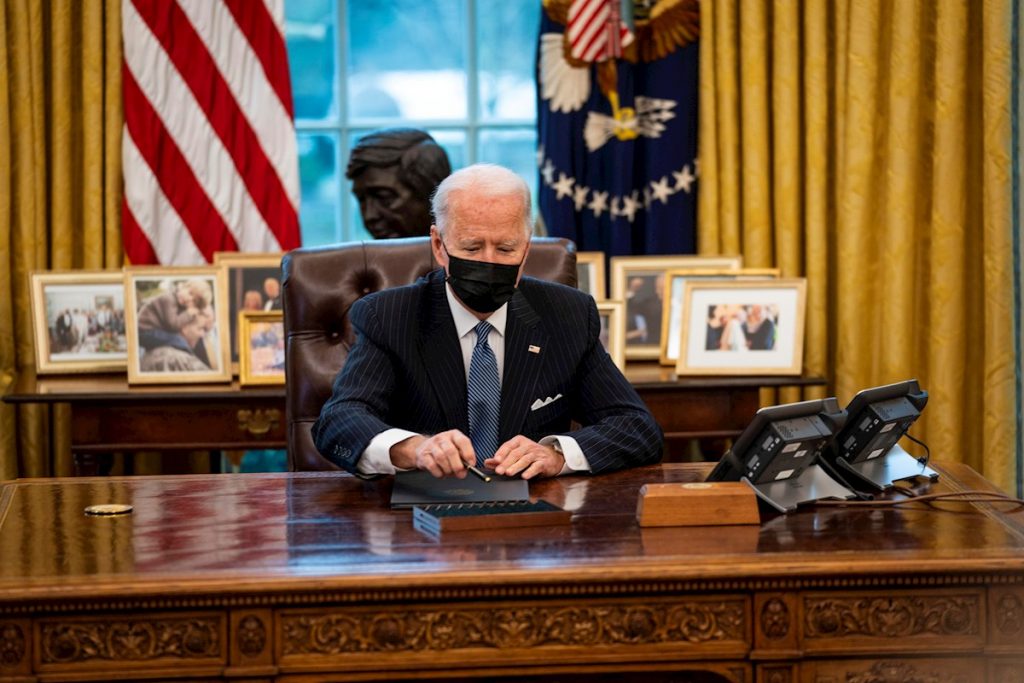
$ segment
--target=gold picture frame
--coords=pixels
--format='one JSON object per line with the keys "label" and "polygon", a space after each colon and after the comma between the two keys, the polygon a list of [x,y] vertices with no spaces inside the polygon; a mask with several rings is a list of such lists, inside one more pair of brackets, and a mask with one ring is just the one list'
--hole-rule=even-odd
{"label": "gold picture frame", "polygon": [[[249,253],[237,252],[214,252],[214,265],[225,269],[228,284],[227,292],[229,330],[229,340],[233,373],[239,373],[239,349],[237,333],[238,313],[244,310],[266,311],[271,310],[281,310],[282,280],[281,262],[284,252]],[[267,287],[276,282],[276,294],[267,291]]]}
{"label": "gold picture frame", "polygon": [[601,341],[609,355],[620,371],[624,372],[626,363],[625,352],[624,302],[620,301],[605,300],[596,302],[601,322]]}
{"label": "gold picture frame", "polygon": [[122,271],[68,270],[64,271],[35,271],[30,274],[30,298],[37,374],[124,372],[127,366],[127,339],[125,331],[125,291]]}
{"label": "gold picture frame", "polygon": [[660,359],[663,286],[665,273],[670,270],[689,269],[706,269],[710,270],[737,269],[742,268],[742,256],[710,256],[675,255],[671,256],[615,256],[610,259],[611,285],[610,299],[625,301],[626,359]]}
{"label": "gold picture frame", "polygon": [[675,372],[680,376],[715,375],[798,375],[802,372],[806,295],[806,281],[803,277],[760,281],[688,281],[685,286],[683,317],[682,347]]}
{"label": "gold picture frame", "polygon": [[595,252],[578,252],[576,256],[577,278],[577,289],[591,295],[598,302],[608,299],[605,281],[605,252],[597,251]]}
{"label": "gold picture frame", "polygon": [[128,380],[130,384],[151,384],[229,382],[232,377],[227,333],[226,270],[216,266],[188,267],[140,267],[125,268],[126,325],[128,348]]}
{"label": "gold picture frame", "polygon": [[746,268],[737,270],[718,270],[684,269],[666,271],[664,290],[666,294],[663,301],[662,328],[660,358],[661,365],[675,367],[681,347],[682,315],[683,302],[686,282],[690,280],[698,281],[715,280],[735,280],[739,281],[775,279],[780,278],[781,272],[778,268]]}
{"label": "gold picture frame", "polygon": [[239,386],[260,385],[280,385],[285,383],[284,356],[285,344],[283,312],[279,310],[273,311],[242,311],[238,313],[239,367]]}

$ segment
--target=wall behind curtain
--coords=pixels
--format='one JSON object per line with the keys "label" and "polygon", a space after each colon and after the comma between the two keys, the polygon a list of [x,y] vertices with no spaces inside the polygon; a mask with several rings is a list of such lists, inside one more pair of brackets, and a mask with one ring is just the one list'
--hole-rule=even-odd
{"label": "wall behind curtain", "polygon": [[[121,92],[120,0],[48,0],[2,0],[0,11],[0,113],[0,392],[11,382],[15,373],[30,369],[34,362],[28,280],[31,270],[84,269],[117,269],[123,264],[120,231],[120,139],[122,123]],[[18,476],[70,475],[71,471],[67,408],[50,411],[38,406],[16,408],[0,405],[0,479]]]}
{"label": "wall behind curtain", "polygon": [[722,0],[702,3],[699,246],[700,253],[742,253],[748,267],[779,266],[784,275],[809,279],[805,371],[830,378],[829,390],[844,404],[861,388],[916,377],[930,394],[928,406],[912,432],[930,443],[933,458],[965,462],[1005,489],[1014,491],[1016,427],[1011,219],[1011,0],[843,0],[792,2]]}

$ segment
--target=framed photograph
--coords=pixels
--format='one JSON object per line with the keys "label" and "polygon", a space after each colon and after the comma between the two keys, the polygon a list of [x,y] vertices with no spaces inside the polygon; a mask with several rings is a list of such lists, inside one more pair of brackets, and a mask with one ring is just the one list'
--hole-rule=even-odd
{"label": "framed photograph", "polygon": [[231,374],[227,332],[227,286],[225,269],[213,266],[203,267],[131,267],[125,269],[125,282],[129,383],[191,383],[231,381]]}
{"label": "framed photograph", "polygon": [[285,337],[282,311],[276,311],[241,311],[238,315],[238,330],[240,349],[240,366],[239,383],[243,386],[250,385],[285,384]]}
{"label": "framed photograph", "polygon": [[625,338],[627,359],[659,359],[661,346],[662,317],[665,273],[670,270],[687,269],[719,270],[726,269],[739,269],[742,265],[741,256],[726,256],[706,257],[687,255],[673,256],[617,256],[611,258],[611,299],[625,301]]}
{"label": "framed photograph", "polygon": [[62,373],[110,372],[124,371],[127,363],[123,274],[119,271],[51,271],[31,273],[31,301],[37,374]]}
{"label": "framed photograph", "polygon": [[606,301],[597,301],[597,306],[601,324],[600,339],[603,345],[615,364],[621,371],[625,371],[625,354],[624,303],[620,301]]}
{"label": "framed photograph", "polygon": [[794,375],[802,373],[806,279],[796,278],[767,281],[688,281],[685,285],[683,312],[682,347],[676,368],[678,375]]}
{"label": "framed photograph", "polygon": [[607,299],[607,292],[605,284],[605,252],[579,252],[576,259],[577,273],[577,288],[582,291],[591,295],[598,302]]}
{"label": "framed photograph", "polygon": [[239,351],[237,332],[238,313],[242,311],[264,311],[281,310],[281,267],[282,253],[258,253],[214,252],[214,265],[225,269],[227,278],[227,298],[232,371],[238,373]]}
{"label": "framed photograph", "polygon": [[667,271],[665,290],[667,294],[663,302],[662,327],[663,332],[661,343],[660,361],[662,365],[675,366],[678,360],[681,344],[681,339],[685,285],[686,281],[725,280],[736,280],[741,281],[777,279],[781,274],[778,268],[764,268],[762,269],[715,270],[686,269]]}

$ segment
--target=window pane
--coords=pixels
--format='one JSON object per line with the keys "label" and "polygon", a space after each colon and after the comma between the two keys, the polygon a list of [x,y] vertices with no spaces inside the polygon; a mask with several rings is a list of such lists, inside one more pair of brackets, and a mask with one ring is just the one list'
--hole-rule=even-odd
{"label": "window pane", "polygon": [[467,114],[467,88],[465,48],[467,44],[464,0],[360,0],[348,3],[349,62],[348,67],[348,108],[353,122],[369,119],[441,120],[464,119]]}
{"label": "window pane", "polygon": [[303,2],[289,2],[285,4],[286,20],[286,41],[288,53],[295,115],[299,121],[336,122],[338,117],[338,106],[336,70],[337,12],[334,0],[303,0]]}
{"label": "window pane", "polygon": [[301,201],[300,220],[303,246],[314,246],[338,242],[338,220],[340,216],[339,196],[340,180],[337,163],[338,153],[338,135],[331,133],[306,133],[298,132],[297,137],[301,191]]}
{"label": "window pane", "polygon": [[529,185],[536,213],[537,168],[536,163],[536,131],[532,128],[514,128],[516,129],[481,130],[479,136],[478,156],[480,161],[498,164],[509,168],[521,176]]}
{"label": "window pane", "polygon": [[457,170],[467,165],[466,156],[467,152],[466,147],[466,132],[463,130],[447,130],[429,130],[427,131],[447,153],[452,170]]}
{"label": "window pane", "polygon": [[535,118],[535,101],[534,70],[536,44],[542,3],[537,0],[504,0],[498,3],[491,0],[475,0],[478,26],[477,47],[479,70],[479,113],[482,120],[518,120],[529,121]]}

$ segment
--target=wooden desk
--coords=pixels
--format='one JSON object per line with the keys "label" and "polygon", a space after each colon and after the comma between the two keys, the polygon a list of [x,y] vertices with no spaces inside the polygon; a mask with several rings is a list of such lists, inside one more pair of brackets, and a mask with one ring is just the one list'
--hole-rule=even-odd
{"label": "wooden desk", "polygon": [[[71,442],[78,475],[96,474],[96,456],[113,452],[286,448],[285,395],[284,386],[239,388],[238,383],[213,385],[129,386],[124,375],[37,376],[33,373],[22,373],[2,400],[9,403],[67,403],[71,410]],[[678,378],[672,369],[652,363],[631,363],[625,372],[666,433],[667,460],[677,460],[684,451],[682,442],[692,437],[731,438],[739,433],[759,407],[759,388],[766,387],[824,385],[822,377],[742,377]]]}
{"label": "wooden desk", "polygon": [[[389,479],[368,482],[338,473],[219,475],[21,480],[0,487],[0,682],[182,679],[270,681],[465,680],[656,681],[812,682],[1019,681],[1024,668],[1024,510],[1000,512],[987,505],[897,510],[820,508],[764,519],[761,526],[640,529],[632,516],[642,483],[700,481],[709,466],[677,463],[592,478],[565,478],[532,484],[532,493],[575,511],[571,525],[453,534],[433,539],[413,529],[410,513],[387,510]],[[992,487],[962,464],[940,467],[939,491]],[[111,518],[85,517],[85,505],[111,501],[132,503],[134,515]]]}

